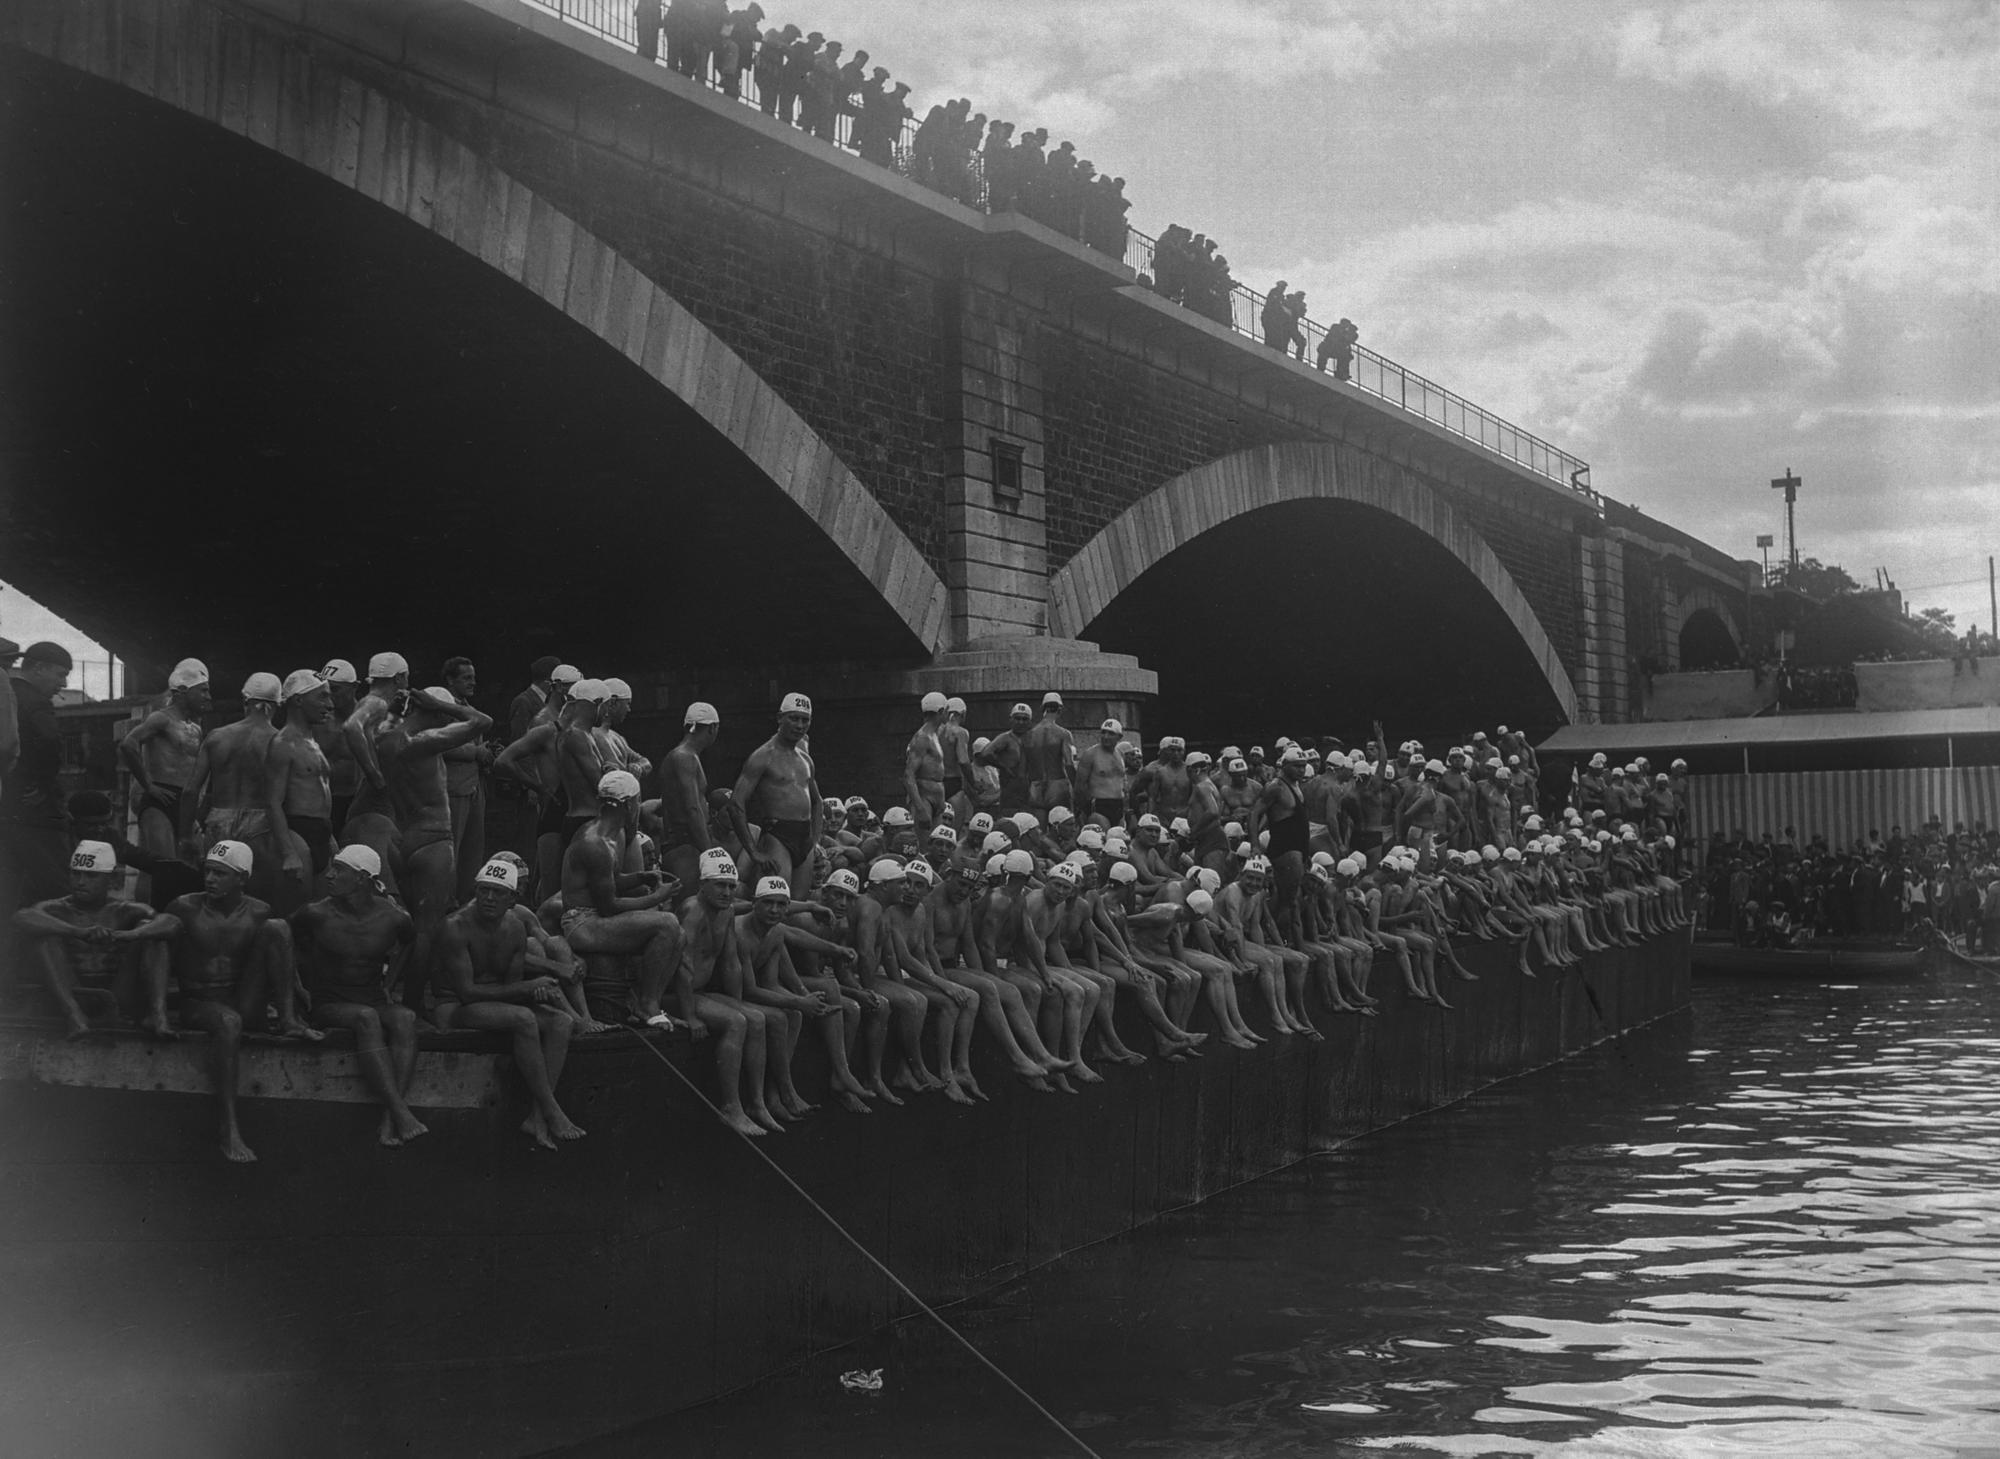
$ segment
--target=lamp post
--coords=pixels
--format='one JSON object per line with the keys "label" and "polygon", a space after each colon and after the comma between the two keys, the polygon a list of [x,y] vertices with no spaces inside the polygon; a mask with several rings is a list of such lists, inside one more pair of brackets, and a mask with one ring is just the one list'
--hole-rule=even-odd
{"label": "lamp post", "polygon": [[1788,466],[1785,476],[1770,480],[1771,489],[1784,491],[1786,512],[1786,557],[1789,570],[1794,578],[1798,567],[1798,556],[1795,531],[1795,509],[1798,491],[1802,484],[1802,479],[1795,477]]}
{"label": "lamp post", "polygon": [[1759,548],[1762,557],[1763,575],[1764,582],[1768,587],[1769,579],[1769,569],[1768,556],[1769,550],[1774,544],[1774,536],[1770,534],[1758,534],[1755,539],[1755,545]]}

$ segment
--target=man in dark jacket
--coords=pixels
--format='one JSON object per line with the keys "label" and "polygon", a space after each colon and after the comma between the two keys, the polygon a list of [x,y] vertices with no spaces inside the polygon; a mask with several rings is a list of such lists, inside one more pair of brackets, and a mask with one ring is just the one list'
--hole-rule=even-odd
{"label": "man in dark jacket", "polygon": [[73,666],[70,654],[58,644],[38,641],[22,653],[20,665],[12,670],[10,686],[15,702],[19,750],[0,783],[0,914],[9,915],[22,906],[61,897],[67,892],[70,842],[60,779],[62,752],[53,699],[66,685]]}

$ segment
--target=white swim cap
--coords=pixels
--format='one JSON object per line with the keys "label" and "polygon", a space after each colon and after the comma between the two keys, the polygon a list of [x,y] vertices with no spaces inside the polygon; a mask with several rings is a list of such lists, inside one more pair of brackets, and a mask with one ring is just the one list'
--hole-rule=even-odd
{"label": "white swim cap", "polygon": [[1116,735],[1123,734],[1123,727],[1120,721],[1114,718],[1108,718],[1100,725],[1100,731]]}
{"label": "white swim cap", "polygon": [[1065,703],[1060,693],[1052,690],[1045,693],[1041,702],[1044,707],[1060,707]]}
{"label": "white swim cap", "polygon": [[939,691],[932,691],[923,695],[920,704],[921,711],[926,714],[946,712],[948,707],[948,698]]}
{"label": "white swim cap", "polygon": [[684,726],[690,728],[711,725],[719,725],[719,715],[714,706],[705,702],[697,701],[689,705],[683,715]]}
{"label": "white swim cap", "polygon": [[1270,874],[1271,864],[1267,859],[1261,856],[1251,856],[1243,869],[1247,873],[1265,875]]}
{"label": "white swim cap", "polygon": [[1033,814],[1026,812],[1019,812],[1011,818],[1017,834],[1025,834],[1039,830],[1039,822]]}
{"label": "white swim cap", "polygon": [[86,840],[78,843],[71,855],[68,869],[72,872],[107,873],[117,871],[117,859],[113,849],[106,841]]}
{"label": "white swim cap", "polygon": [[409,672],[408,662],[398,653],[385,651],[372,656],[369,662],[368,673],[370,679],[391,679]]}
{"label": "white swim cap", "polygon": [[738,868],[728,852],[719,848],[709,848],[701,853],[699,860],[698,878],[704,881],[736,881],[739,876]]}
{"label": "white swim cap", "polygon": [[1105,845],[1105,839],[1101,830],[1094,826],[1086,826],[1077,833],[1077,846],[1090,850],[1101,850]]}
{"label": "white swim cap", "polygon": [[789,884],[784,878],[773,875],[761,878],[756,884],[755,899],[780,898],[789,901],[791,896],[791,889]]}
{"label": "white swim cap", "polygon": [[633,698],[633,692],[629,684],[621,678],[613,677],[603,681],[609,699],[621,699],[630,702]]}
{"label": "white swim cap", "polygon": [[175,665],[168,678],[168,689],[181,689],[204,685],[210,682],[209,670],[201,660],[187,657]]}
{"label": "white swim cap", "polygon": [[891,806],[882,814],[882,823],[885,827],[898,828],[915,824],[911,813],[907,808],[900,806]]}
{"label": "white swim cap", "polygon": [[1048,813],[1048,821],[1051,826],[1063,825],[1075,819],[1074,813],[1066,806],[1058,805],[1050,809]]}
{"label": "white swim cap", "polygon": [[842,891],[857,896],[861,890],[859,879],[851,869],[842,868],[834,871],[826,880],[825,889]]}
{"label": "white swim cap", "polygon": [[426,688],[421,691],[424,696],[439,704],[452,705],[457,703],[456,695],[447,687],[440,685],[434,685]]}
{"label": "white swim cap", "polygon": [[1249,767],[1247,762],[1241,755],[1230,758],[1227,762],[1225,767],[1229,772],[1238,773],[1247,773]]}
{"label": "white swim cap", "polygon": [[1176,817],[1168,828],[1170,833],[1178,837],[1183,837],[1191,835],[1191,825],[1185,817]]}
{"label": "white swim cap", "polygon": [[995,825],[994,818],[986,812],[979,812],[974,814],[968,824],[969,831],[976,834],[983,834],[991,832]]}
{"label": "white swim cap", "polygon": [[1020,848],[1006,852],[1003,863],[1003,873],[1010,875],[1027,875],[1033,873],[1035,866],[1034,859],[1030,853]]}
{"label": "white swim cap", "polygon": [[358,683],[358,676],[352,663],[339,657],[328,660],[320,672],[320,676],[329,683]]}
{"label": "white swim cap", "polygon": [[1257,839],[1257,845],[1260,851],[1268,848],[1270,842],[1271,834],[1269,830],[1264,830],[1259,832]]}
{"label": "white swim cap", "polygon": [[1065,862],[1082,868],[1088,867],[1093,864],[1091,856],[1088,851],[1079,848],[1071,852],[1064,858]]}
{"label": "white swim cap", "polygon": [[958,844],[958,838],[957,833],[947,826],[943,825],[933,826],[928,835],[928,839],[939,844],[955,848]]}
{"label": "white swim cap", "polygon": [[1221,880],[1219,873],[1210,868],[1204,867],[1196,871],[1195,878],[1199,890],[1212,894],[1220,890]]}
{"label": "white swim cap", "polygon": [[1111,881],[1127,885],[1135,883],[1138,879],[1138,870],[1128,861],[1121,860],[1112,863],[1108,870],[1108,876]]}
{"label": "white swim cap", "polygon": [[569,689],[570,700],[591,703],[600,703],[607,702],[611,696],[607,687],[601,679],[580,679]]}
{"label": "white swim cap", "polygon": [[1073,888],[1081,885],[1081,874],[1077,866],[1065,860],[1051,867],[1047,878],[1052,882],[1060,882]]}
{"label": "white swim cap", "polygon": [[382,867],[379,854],[365,844],[355,843],[343,847],[333,856],[333,861],[372,879],[380,876]]}
{"label": "white swim cap", "polygon": [[906,880],[928,884],[934,884],[935,874],[928,861],[913,858],[904,866]]}
{"label": "white swim cap", "polygon": [[809,716],[813,713],[811,700],[804,693],[792,692],[785,695],[780,706],[780,714],[804,714]]}
{"label": "white swim cap", "polygon": [[945,708],[947,713],[963,714],[967,712],[967,704],[965,700],[957,696],[951,696],[946,699]]}
{"label": "white swim cap", "polygon": [[474,885],[495,886],[511,892],[518,891],[519,871],[512,863],[496,858],[486,862],[475,876]]}
{"label": "white swim cap", "polygon": [[1304,753],[1295,745],[1289,745],[1280,753],[1278,763],[1282,765],[1307,763]]}
{"label": "white swim cap", "polygon": [[1212,909],[1214,904],[1212,895],[1207,891],[1199,887],[1187,893],[1184,904],[1196,914],[1206,916]]}
{"label": "white swim cap", "polygon": [[274,704],[279,703],[282,693],[282,684],[275,674],[258,672],[250,675],[243,685],[241,696],[245,701],[267,702]]}
{"label": "white swim cap", "polygon": [[583,676],[576,666],[566,663],[559,665],[550,672],[550,679],[553,684],[564,685],[572,685],[580,682]]}
{"label": "white swim cap", "polygon": [[642,790],[637,779],[627,771],[615,769],[604,773],[597,785],[597,793],[600,800],[623,802],[638,798]]}
{"label": "white swim cap", "polygon": [[1667,834],[1662,837],[1662,842],[1665,847],[1669,849],[1675,848],[1677,844],[1676,838],[1671,834]]}
{"label": "white swim cap", "polygon": [[988,833],[981,844],[981,854],[988,855],[1005,852],[1012,843],[1005,833],[996,830]]}
{"label": "white swim cap", "polygon": [[891,858],[882,858],[873,863],[869,872],[869,881],[871,885],[879,885],[902,880],[906,874],[903,864]]}
{"label": "white swim cap", "polygon": [[285,701],[310,693],[324,685],[327,681],[318,673],[309,669],[299,669],[291,672],[283,682],[282,697]]}
{"label": "white swim cap", "polygon": [[1520,861],[1524,858],[1519,848],[1510,845],[1503,850],[1501,854],[1507,861]]}

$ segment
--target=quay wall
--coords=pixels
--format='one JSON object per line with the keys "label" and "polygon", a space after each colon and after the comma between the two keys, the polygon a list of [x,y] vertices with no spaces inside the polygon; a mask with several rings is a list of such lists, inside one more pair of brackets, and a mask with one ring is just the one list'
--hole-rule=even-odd
{"label": "quay wall", "polygon": [[[498,1455],[537,1452],[698,1403],[911,1314],[911,1307],[629,1033],[587,1039],[573,1052],[561,1095],[589,1138],[554,1154],[526,1146],[514,1082],[477,1068],[421,1110],[432,1135],[400,1151],[374,1145],[372,1110],[328,1078],[303,1078],[281,1099],[287,1059],[303,1067],[338,1055],[263,1052],[242,1122],[261,1163],[230,1167],[212,1152],[212,1104],[195,1094],[65,1086],[27,1078],[19,1032],[0,1066],[0,1430],[14,1453]],[[784,1170],[930,1303],[952,1303],[1230,1187],[1628,1031],[1688,1002],[1687,941],[1673,936],[1592,957],[1580,971],[1525,981],[1493,944],[1466,950],[1480,982],[1451,984],[1449,1012],[1405,1001],[1382,970],[1377,1019],[1320,1017],[1324,1044],[1279,1039],[1250,1054],[1217,1047],[1196,1062],[1105,1069],[1107,1082],[1076,1096],[1032,1093],[996,1067],[980,1071],[992,1102],[965,1109],[932,1097],[863,1118],[828,1109],[762,1145]],[[708,1054],[668,1040],[664,1053],[708,1089]],[[196,1060],[192,1042],[157,1057]]]}

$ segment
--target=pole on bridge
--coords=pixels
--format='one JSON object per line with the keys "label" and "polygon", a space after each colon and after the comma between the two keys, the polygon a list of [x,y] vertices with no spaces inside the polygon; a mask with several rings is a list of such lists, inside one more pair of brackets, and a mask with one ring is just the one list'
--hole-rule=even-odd
{"label": "pole on bridge", "polygon": [[1770,481],[1771,489],[1782,489],[1785,493],[1787,558],[1793,586],[1796,582],[1796,575],[1799,564],[1795,530],[1795,512],[1798,490],[1802,483],[1802,479],[1795,477],[1788,466],[1785,476]]}

